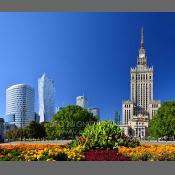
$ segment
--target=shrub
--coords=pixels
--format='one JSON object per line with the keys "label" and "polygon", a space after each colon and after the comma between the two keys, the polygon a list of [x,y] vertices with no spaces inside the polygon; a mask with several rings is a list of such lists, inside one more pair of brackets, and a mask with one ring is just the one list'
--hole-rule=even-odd
{"label": "shrub", "polygon": [[73,148],[79,145],[79,142],[77,140],[73,140],[70,144],[69,142],[66,147],[69,148]]}
{"label": "shrub", "polygon": [[78,141],[80,145],[84,145],[87,149],[114,149],[120,146],[133,147],[140,145],[140,143],[138,140],[131,138],[128,137],[124,135],[124,131],[118,126],[113,122],[111,122],[107,120],[107,121],[104,122],[100,121],[91,125],[86,126],[83,133],[82,132],[82,136],[77,138],[77,142]]}
{"label": "shrub", "polygon": [[117,141],[119,146],[132,147],[132,148],[136,147],[140,145],[140,141],[138,139],[131,137],[126,136],[124,135],[120,137],[117,135],[114,136],[114,137],[116,141]]}
{"label": "shrub", "polygon": [[129,161],[130,159],[130,158],[123,155],[124,154],[118,153],[115,149],[113,150],[91,150],[85,153],[85,160],[88,161]]}

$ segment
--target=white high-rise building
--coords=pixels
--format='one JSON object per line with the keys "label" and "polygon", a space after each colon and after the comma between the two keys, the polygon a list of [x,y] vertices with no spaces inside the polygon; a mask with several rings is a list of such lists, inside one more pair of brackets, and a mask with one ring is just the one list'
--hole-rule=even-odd
{"label": "white high-rise building", "polygon": [[135,68],[131,68],[130,73],[130,89],[131,93],[130,100],[124,101],[123,100],[122,109],[122,123],[124,127],[130,126],[132,130],[132,135],[141,137],[145,137],[147,135],[147,131],[148,123],[152,118],[155,114],[158,109],[161,105],[160,101],[155,101],[153,98],[153,67],[149,67],[147,64],[147,58],[144,46],[144,36],[143,29],[142,27],[141,36],[141,45],[138,56],[137,61],[137,65]]}
{"label": "white high-rise building", "polygon": [[88,106],[88,101],[86,97],[84,96],[80,96],[76,97],[76,105],[86,109]]}
{"label": "white high-rise building", "polygon": [[6,117],[9,123],[14,124],[18,127],[24,127],[28,125],[31,121],[34,121],[34,115],[35,117],[34,108],[34,89],[31,87],[27,85],[23,84],[16,84],[6,89]]}
{"label": "white high-rise building", "polygon": [[39,110],[40,122],[49,122],[51,121],[53,116],[55,113],[55,89],[54,82],[48,78],[44,73],[38,81],[38,85],[39,103]]}

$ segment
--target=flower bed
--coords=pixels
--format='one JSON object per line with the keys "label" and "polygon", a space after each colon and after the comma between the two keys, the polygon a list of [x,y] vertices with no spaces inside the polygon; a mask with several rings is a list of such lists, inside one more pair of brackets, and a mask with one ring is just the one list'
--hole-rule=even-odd
{"label": "flower bed", "polygon": [[167,160],[175,160],[175,144],[169,145],[171,144],[159,145],[143,145],[133,148],[123,147],[119,147],[117,151],[117,149],[109,150],[87,150],[82,146],[76,146],[72,148],[68,148],[67,145],[59,145],[39,144],[21,144],[17,145],[8,145],[0,146],[0,160],[4,160],[9,161],[13,160],[16,161],[67,161],[75,160],[73,161],[84,160],[89,160],[91,161],[96,160],[101,161],[99,160],[108,161],[114,161],[143,160],[154,161]]}
{"label": "flower bed", "polygon": [[123,154],[116,152],[118,151],[114,149],[112,150],[91,150],[86,152],[85,155],[85,160],[90,161],[128,161],[131,159],[128,157],[123,155]]}
{"label": "flower bed", "polygon": [[70,149],[65,146],[67,145],[55,145],[35,144],[20,144],[18,145],[10,145],[0,146],[0,160],[4,160],[8,161],[12,160],[17,161],[38,161],[36,160],[43,161],[57,161],[75,160],[83,160],[84,158],[83,152],[84,148],[82,146],[78,146],[74,148]]}
{"label": "flower bed", "polygon": [[120,147],[118,151],[126,156],[132,157],[130,158],[133,160],[143,160],[154,161],[171,160],[175,160],[175,144],[167,144],[163,145],[142,145],[135,148]]}

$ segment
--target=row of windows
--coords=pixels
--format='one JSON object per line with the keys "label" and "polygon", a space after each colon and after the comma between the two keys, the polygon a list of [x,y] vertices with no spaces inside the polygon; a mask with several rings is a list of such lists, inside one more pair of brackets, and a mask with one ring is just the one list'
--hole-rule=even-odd
{"label": "row of windows", "polygon": [[144,125],[144,122],[136,122],[136,125]]}
{"label": "row of windows", "polygon": [[148,77],[151,81],[152,77],[153,76],[146,74],[142,74],[140,75],[141,74],[134,76],[133,74],[132,76],[132,80],[136,79],[137,80],[148,80]]}
{"label": "row of windows", "polygon": [[136,128],[136,136],[144,136],[144,131],[139,130],[137,130],[142,128]]}
{"label": "row of windows", "polygon": [[125,118],[125,124],[127,124],[130,119],[131,112],[130,114],[131,111],[129,110],[125,110],[125,116],[124,114]]}
{"label": "row of windows", "polygon": [[130,108],[132,106],[129,104],[125,104],[124,107],[126,108]]}
{"label": "row of windows", "polygon": [[158,108],[158,104],[152,104],[152,108]]}

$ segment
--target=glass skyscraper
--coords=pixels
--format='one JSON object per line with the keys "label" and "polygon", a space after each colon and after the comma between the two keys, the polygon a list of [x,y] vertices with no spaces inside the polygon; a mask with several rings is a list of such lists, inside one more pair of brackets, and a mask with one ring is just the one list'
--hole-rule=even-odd
{"label": "glass skyscraper", "polygon": [[21,128],[26,126],[32,121],[34,121],[34,89],[31,87],[27,85],[23,84],[15,84],[17,85],[10,86],[10,87],[6,89],[6,111],[5,122],[7,122],[11,124],[15,124],[17,127]]}
{"label": "glass skyscraper", "polygon": [[38,86],[39,102],[39,110],[40,122],[50,122],[55,112],[55,91],[54,82],[48,78],[44,73],[38,81]]}

